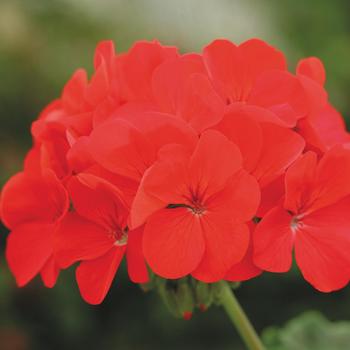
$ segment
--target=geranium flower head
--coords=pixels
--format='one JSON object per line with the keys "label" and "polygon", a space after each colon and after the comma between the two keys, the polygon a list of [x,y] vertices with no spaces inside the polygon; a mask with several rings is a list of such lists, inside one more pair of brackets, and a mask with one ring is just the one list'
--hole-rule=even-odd
{"label": "geranium flower head", "polygon": [[286,60],[282,52],[259,39],[248,40],[238,45],[222,38],[212,42],[199,53],[180,53],[176,47],[165,46],[157,41],[138,41],[125,53],[116,52],[114,44],[110,39],[99,43],[95,51],[91,77],[82,69],[77,69],[65,85],[60,96],[46,106],[31,126],[33,145],[25,158],[23,171],[10,178],[2,190],[0,205],[1,219],[10,230],[7,241],[6,258],[19,286],[23,286],[39,273],[48,288],[55,284],[59,271],[77,264],[76,278],[82,297],[91,305],[104,301],[124,257],[131,282],[140,283],[157,286],[160,295],[173,305],[177,315],[188,319],[196,307],[205,308],[213,302],[213,295],[210,283],[224,280],[235,282],[254,278],[264,271],[285,272],[289,270],[294,257],[305,279],[320,291],[328,292],[345,286],[349,280],[350,224],[347,213],[350,207],[350,138],[341,115],[329,101],[324,85],[326,77],[325,68],[319,59],[311,57],[300,60],[295,73],[288,71]]}

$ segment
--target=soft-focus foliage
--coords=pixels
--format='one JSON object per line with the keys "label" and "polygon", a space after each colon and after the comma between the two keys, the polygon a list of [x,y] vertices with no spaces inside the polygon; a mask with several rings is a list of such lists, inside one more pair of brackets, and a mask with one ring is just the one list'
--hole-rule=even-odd
{"label": "soft-focus foliage", "polygon": [[276,327],[272,327],[268,328],[264,331],[262,336],[265,344],[269,350],[308,350],[312,349],[323,350],[343,350],[348,348],[350,341],[350,322],[346,321],[331,322],[318,312],[312,312],[310,311],[299,316],[289,321],[285,326],[280,328]]}

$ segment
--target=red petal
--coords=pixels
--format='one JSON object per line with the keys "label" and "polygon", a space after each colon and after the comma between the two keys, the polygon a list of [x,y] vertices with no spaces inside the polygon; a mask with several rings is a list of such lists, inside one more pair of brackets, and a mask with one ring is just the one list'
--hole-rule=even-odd
{"label": "red petal", "polygon": [[332,204],[350,194],[350,149],[346,149],[345,147],[339,145],[334,147],[323,156],[318,165],[316,173],[312,196],[310,198],[308,209],[309,212]]}
{"label": "red petal", "polygon": [[321,111],[327,105],[328,101],[328,95],[326,91],[323,87],[313,80],[308,77],[303,75],[298,75],[298,79],[302,87],[303,94],[301,97],[303,101],[301,107],[304,111],[306,116],[316,111]]}
{"label": "red petal", "polygon": [[350,261],[349,253],[350,249],[350,238],[349,234],[350,226],[349,212],[350,206],[350,197],[347,198],[336,204],[326,208],[317,211],[302,220],[303,225],[296,234],[295,249],[295,254],[297,263],[302,272],[305,279],[317,289],[324,292],[328,292],[340,289],[346,285],[349,281]]}
{"label": "red petal", "polygon": [[84,300],[88,303],[94,305],[100,304],[104,299],[109,290],[118,268],[124,255],[125,250],[125,246],[123,247],[117,247],[109,251],[109,252],[97,259],[82,262],[78,267],[76,271],[76,277],[80,292]]}
{"label": "red petal", "polygon": [[261,199],[259,208],[258,208],[256,216],[261,218],[266,215],[266,213],[276,206],[277,206],[283,203],[284,196],[285,190],[285,183],[284,174],[277,178],[277,179],[265,186],[261,188]]}
{"label": "red petal", "polygon": [[99,226],[75,213],[69,213],[64,219],[59,226],[55,238],[55,256],[59,264],[62,268],[66,268],[75,262],[82,260],[94,259],[104,254],[114,246],[114,240],[109,235],[105,228]]}
{"label": "red petal", "polygon": [[143,249],[146,260],[154,272],[162,277],[171,279],[180,278],[189,274],[198,266],[204,254],[205,246],[201,225],[200,218],[192,213],[186,208],[178,208],[174,209],[163,209],[152,215],[148,220],[145,227],[143,242]]}
{"label": "red petal", "polygon": [[90,151],[92,155],[102,166],[111,171],[134,179],[139,180],[143,173],[154,161],[156,157],[156,151],[160,149],[164,145],[172,143],[182,144],[191,148],[194,146],[198,138],[194,130],[183,121],[170,115],[154,112],[133,113],[126,111],[123,115],[119,115],[117,119],[112,120],[96,128],[91,135],[90,146]]}
{"label": "red petal", "polygon": [[156,162],[144,174],[132,205],[132,209],[130,214],[131,220],[131,227],[134,228],[139,226],[144,223],[148,216],[160,209],[165,207],[169,204],[183,203],[186,201],[185,196],[188,192],[188,174],[186,168],[189,160],[189,156],[184,148],[179,145],[169,145],[162,148],[160,152],[160,159]]}
{"label": "red petal", "polygon": [[196,148],[190,160],[189,167],[189,171],[192,191],[199,193],[205,193],[206,198],[223,189],[230,177],[240,169],[242,164],[242,159],[241,154],[237,146],[227,139],[224,135],[217,131],[213,130],[208,130],[203,133],[200,138]]}
{"label": "red petal", "polygon": [[130,228],[133,229],[138,227],[145,223],[145,222],[150,215],[159,210],[166,207],[170,202],[165,202],[152,194],[147,192],[146,188],[149,182],[156,180],[158,174],[158,163],[157,163],[152,167],[147,171],[146,171],[144,179],[141,181],[140,186],[133,201],[131,210],[130,215]]}
{"label": "red petal", "polygon": [[260,191],[259,186],[255,178],[249,174],[245,170],[241,170],[230,179],[225,187],[220,192],[216,193],[204,203],[209,212],[215,212],[220,213],[229,217],[236,222],[246,222],[252,219],[256,213],[260,200]]}
{"label": "red petal", "polygon": [[53,134],[47,135],[47,139],[41,144],[41,148],[40,153],[41,158],[40,160],[42,169],[51,169],[56,175],[59,179],[63,179],[65,177],[69,174],[69,170],[66,158],[67,151],[69,150],[69,146],[67,140],[66,135],[61,135],[58,133],[57,135]]}
{"label": "red petal", "polygon": [[95,128],[90,136],[90,145],[89,149],[91,154],[96,161],[108,170],[117,174],[139,180],[146,169],[151,164],[155,157],[155,151],[149,141],[134,127],[129,123],[124,120],[116,119],[105,123]]}
{"label": "red petal", "polygon": [[197,133],[187,124],[182,120],[177,118],[172,115],[156,112],[126,112],[118,118],[124,119],[131,124],[137,129],[153,144],[155,149],[158,150],[164,145],[174,143],[186,146],[190,148],[194,147],[198,139]]}
{"label": "red petal", "polygon": [[101,63],[93,75],[87,88],[85,92],[85,98],[91,107],[95,107],[105,99],[108,95],[110,87],[110,83],[107,68],[105,63],[101,61]]}
{"label": "red petal", "polygon": [[305,146],[304,140],[296,133],[286,128],[280,127],[280,126],[268,123],[261,123],[261,127],[263,132],[263,145],[260,159],[253,173],[253,174],[257,179],[262,187],[273,181],[284,172],[286,168],[298,158],[302,152]]}
{"label": "red petal", "polygon": [[112,40],[107,40],[99,42],[95,50],[94,61],[94,67],[96,71],[102,63],[103,62],[107,64],[107,65],[111,64],[112,61],[115,56],[115,51],[114,44]]}
{"label": "red petal", "polygon": [[72,177],[68,185],[68,189],[75,209],[79,215],[90,221],[91,221],[104,228],[108,231],[117,227],[125,227],[128,214],[128,212],[126,205],[122,198],[122,193],[114,186],[105,180],[89,174],[82,173],[75,177]]}
{"label": "red petal", "polygon": [[316,57],[308,57],[310,58],[305,58],[299,61],[297,67],[297,75],[301,74],[306,76],[323,86],[325,82],[326,78],[326,74],[325,69],[321,60]]}
{"label": "red petal", "polygon": [[40,158],[41,148],[39,144],[36,144],[29,150],[25,157],[24,164],[24,172],[30,173],[33,174],[40,174],[41,172],[41,163],[40,165],[41,160]]}
{"label": "red petal", "polygon": [[60,270],[53,256],[51,256],[45,264],[40,272],[42,280],[44,284],[47,288],[51,288],[55,286]]}
{"label": "red petal", "polygon": [[232,218],[217,212],[213,213],[206,213],[200,218],[201,224],[205,239],[205,251],[201,262],[192,274],[192,276],[201,281],[209,283],[218,281],[224,278],[226,274],[233,265],[241,261],[247,251],[249,239],[249,231],[247,226],[243,224],[238,224],[234,222]]}
{"label": "red petal", "polygon": [[128,95],[129,93],[128,99],[135,100],[152,100],[152,92],[151,81],[154,70],[163,62],[168,59],[173,59],[178,56],[177,49],[173,47],[168,47],[160,45],[157,41],[152,42],[140,41],[133,46],[123,60],[123,70],[125,82],[129,88]]}
{"label": "red petal", "polygon": [[246,41],[239,45],[239,48],[245,58],[245,63],[249,68],[249,73],[252,77],[256,77],[265,71],[274,69],[283,70],[287,69],[287,65],[286,60],[282,52],[269,45],[265,42],[261,40],[257,39],[251,39]]}
{"label": "red petal", "polygon": [[62,104],[64,109],[69,113],[76,113],[81,112],[81,108],[84,102],[85,92],[87,85],[87,72],[83,69],[78,69],[67,83],[64,88],[62,95]]}
{"label": "red petal", "polygon": [[14,227],[20,224],[30,222],[41,222],[52,223],[58,220],[64,215],[68,208],[69,204],[67,192],[51,170],[46,170],[42,176],[38,174],[34,175],[22,172],[15,175],[5,184],[2,191],[0,209],[1,213],[1,217],[5,224],[10,228]]}
{"label": "red petal", "polygon": [[180,100],[182,96],[185,85],[190,76],[195,73],[204,73],[204,67],[202,61],[194,60],[182,57],[177,58],[172,60],[168,60],[164,62],[156,68],[152,76],[152,85],[154,97],[157,103],[162,111],[176,115],[178,110]]}
{"label": "red petal", "polygon": [[222,118],[224,113],[225,105],[222,100],[213,88],[209,78],[203,74],[193,74],[188,80],[184,88],[183,95],[181,100],[178,114],[188,122],[193,128],[199,132],[202,132],[208,128],[218,123]]}
{"label": "red petal", "polygon": [[173,60],[167,61],[160,65],[155,71],[152,78],[152,85],[155,98],[161,110],[179,116],[185,120],[197,130],[200,132],[218,122],[222,117],[224,105],[221,99],[215,92],[208,78],[204,74],[205,72],[202,60],[195,60],[186,56]]}
{"label": "red petal", "polygon": [[[253,241],[251,236],[249,243],[248,249],[243,259],[238,263],[232,266],[226,275],[224,280],[233,281],[243,281],[248,280],[257,276],[261,274],[262,270],[255,265],[253,261]],[[251,233],[255,229],[255,225],[251,224],[250,228]]]}
{"label": "red petal", "polygon": [[327,104],[322,110],[308,115],[307,118],[300,120],[297,127],[298,133],[302,135],[310,149],[316,149],[318,151],[324,152],[337,144],[341,144],[350,141],[350,135],[346,130],[345,121],[341,115],[334,107],[329,104]]}
{"label": "red petal", "polygon": [[129,277],[133,283],[147,283],[149,279],[148,271],[143,254],[142,247],[143,232],[143,228],[142,228],[128,232],[128,240],[126,253],[128,272]]}
{"label": "red petal", "polygon": [[249,97],[248,102],[253,105],[257,105],[268,109],[276,114],[287,127],[295,127],[297,119],[305,116],[307,107],[304,102],[305,98],[303,88],[298,79],[294,76],[286,71],[271,71],[263,74],[258,78]]}
{"label": "red petal", "polygon": [[72,169],[73,173],[78,173],[83,171],[94,164],[94,161],[90,154],[88,146],[89,146],[89,137],[84,136],[77,139],[68,152],[66,156],[70,168]]}
{"label": "red petal", "polygon": [[119,105],[120,101],[117,99],[110,96],[107,96],[93,111],[92,119],[92,123],[93,127],[95,127],[109,119],[113,116],[115,112],[119,107]]}
{"label": "red petal", "polygon": [[15,278],[18,286],[23,286],[29,282],[33,277],[39,273],[52,254],[53,248],[53,234],[55,229],[55,225],[31,223],[18,226],[9,234],[7,241],[6,257],[9,267]]}
{"label": "red petal", "polygon": [[216,88],[226,102],[227,98],[230,102],[246,100],[256,79],[262,72],[272,69],[285,69],[286,65],[285,60],[282,54],[262,41],[256,39],[252,39],[245,42],[238,46],[226,40],[216,40],[206,47],[203,52],[203,57],[211,78]]}
{"label": "red petal", "polygon": [[231,267],[242,259],[248,247],[249,235],[248,227],[239,223],[250,220],[254,215],[259,203],[259,187],[255,179],[246,172],[242,170],[231,179],[226,187],[219,193],[212,196],[204,205],[207,209],[201,217],[202,228],[206,239],[206,250],[202,262],[192,275],[196,278],[206,282],[213,282],[224,277],[226,273]]}
{"label": "red petal", "polygon": [[303,155],[287,170],[285,178],[285,183],[286,191],[284,207],[294,213],[302,212],[305,205],[309,202],[313,183],[315,179],[317,162],[317,155],[313,152],[308,152]]}
{"label": "red petal", "polygon": [[263,107],[255,105],[252,105],[244,103],[237,102],[229,105],[226,109],[226,113],[239,113],[245,115],[249,118],[259,123],[263,122],[268,123],[272,123],[284,127],[290,127],[287,123],[280,118],[276,113]]}
{"label": "red petal", "polygon": [[227,113],[221,121],[215,128],[224,134],[227,138],[238,146],[242,154],[243,160],[243,167],[248,171],[252,171],[255,167],[259,159],[262,147],[263,141],[262,131],[259,123],[252,119],[242,110]]}
{"label": "red petal", "polygon": [[290,269],[292,262],[292,252],[294,241],[293,234],[290,227],[292,218],[288,212],[281,207],[276,207],[267,214],[257,226],[255,231],[253,240],[254,252],[254,263],[259,267],[264,270],[272,272],[285,272]]}
{"label": "red petal", "polygon": [[[125,200],[127,207],[131,207],[131,204],[134,198],[139,185],[139,183],[129,178],[114,174],[105,169],[98,164],[94,164],[93,166],[85,170],[85,174],[91,174],[112,184],[122,193],[121,197]],[[79,174],[80,177],[83,174]]]}

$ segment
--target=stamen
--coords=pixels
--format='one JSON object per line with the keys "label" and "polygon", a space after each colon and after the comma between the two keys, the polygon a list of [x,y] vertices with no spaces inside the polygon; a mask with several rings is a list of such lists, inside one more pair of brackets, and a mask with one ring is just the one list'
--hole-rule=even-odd
{"label": "stamen", "polygon": [[197,206],[189,208],[190,211],[196,215],[201,216],[206,212],[206,209],[204,207],[200,206]]}
{"label": "stamen", "polygon": [[123,229],[118,228],[114,230],[109,231],[108,234],[111,239],[115,241],[114,244],[114,245],[118,246],[122,246],[127,244],[128,238],[128,229],[127,227]]}
{"label": "stamen", "polygon": [[297,216],[293,216],[290,225],[290,227],[293,234],[296,234],[298,230],[302,228],[303,226],[303,222],[299,220],[301,219],[301,218]]}

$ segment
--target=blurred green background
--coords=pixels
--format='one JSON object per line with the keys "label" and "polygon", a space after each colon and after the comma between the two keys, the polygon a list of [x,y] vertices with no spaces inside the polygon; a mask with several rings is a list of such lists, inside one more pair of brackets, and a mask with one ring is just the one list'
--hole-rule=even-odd
{"label": "blurred green background", "polygon": [[[315,55],[324,61],[327,71],[327,87],[331,100],[347,119],[350,115],[350,2],[346,0],[176,0],[0,0],[0,186],[21,166],[22,159],[31,142],[29,131],[30,124],[44,105],[59,95],[64,84],[76,68],[83,67],[91,71],[94,48],[99,39],[113,39],[119,52],[126,50],[135,40],[156,38],[166,44],[179,46],[183,52],[198,50],[216,37],[225,37],[237,42],[253,37],[259,37],[282,49],[288,57],[290,69],[294,70],[298,58]],[[63,273],[54,289],[45,289],[37,279],[24,289],[18,289],[8,271],[3,257],[6,229],[1,227],[0,249],[0,350],[84,349],[88,350],[199,349],[243,349],[243,345],[221,309],[213,307],[204,314],[196,313],[191,321],[174,319],[155,294],[142,292],[139,287],[128,282],[124,271],[119,272],[114,285],[103,305],[96,307],[88,306],[80,298],[72,272]],[[284,275],[266,274],[252,281],[246,282],[236,293],[259,332],[269,326],[280,326],[307,310],[318,309],[331,321],[350,320],[350,287],[332,294],[322,294],[315,291],[294,271]],[[265,331],[265,337],[270,343],[277,342],[276,328]],[[276,345],[273,349],[301,350],[298,344],[289,348]],[[338,349],[350,349],[350,341],[343,346]],[[294,324],[282,330],[288,333],[290,328],[295,329]],[[321,345],[315,345],[312,349],[319,350]],[[330,346],[321,348],[327,350],[334,350]]]}

